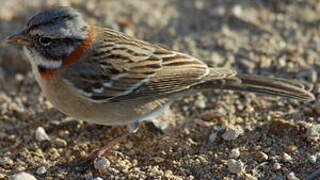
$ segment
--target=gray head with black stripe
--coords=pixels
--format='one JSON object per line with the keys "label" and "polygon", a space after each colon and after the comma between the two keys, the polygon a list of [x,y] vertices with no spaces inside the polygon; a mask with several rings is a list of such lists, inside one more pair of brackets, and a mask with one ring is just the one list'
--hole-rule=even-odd
{"label": "gray head with black stripe", "polygon": [[81,41],[87,38],[87,30],[88,26],[77,11],[69,7],[57,7],[41,12],[30,19],[24,29],[20,32],[9,37],[8,41],[12,43],[21,45],[25,47],[27,54],[31,57],[33,61],[38,61],[37,64],[42,64],[46,66],[57,66],[61,64],[61,60],[66,57],[79,45]]}

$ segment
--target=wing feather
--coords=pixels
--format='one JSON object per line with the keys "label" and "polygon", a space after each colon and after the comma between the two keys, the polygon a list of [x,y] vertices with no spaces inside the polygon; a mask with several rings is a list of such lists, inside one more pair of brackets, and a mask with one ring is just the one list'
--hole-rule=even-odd
{"label": "wing feather", "polygon": [[152,96],[162,96],[187,89],[191,86],[198,84],[204,81],[206,76],[210,73],[210,79],[222,78],[223,71],[214,75],[206,64],[195,58],[181,53],[169,50],[158,45],[151,44],[147,42],[138,40],[121,33],[104,29],[99,37],[101,37],[89,51],[89,58],[64,68],[63,74],[64,80],[75,88],[79,92],[80,96],[96,102],[110,102],[120,100],[127,100]]}

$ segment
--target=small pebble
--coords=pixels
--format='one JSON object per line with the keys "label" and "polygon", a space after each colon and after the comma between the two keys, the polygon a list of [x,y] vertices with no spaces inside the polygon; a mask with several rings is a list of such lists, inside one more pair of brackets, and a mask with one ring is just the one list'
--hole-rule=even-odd
{"label": "small pebble", "polygon": [[318,125],[314,125],[308,128],[306,133],[307,137],[308,140],[318,142],[320,139],[320,124],[316,124]]}
{"label": "small pebble", "polygon": [[233,149],[232,149],[229,155],[229,157],[233,159],[237,159],[240,155],[240,152],[239,148],[235,148]]}
{"label": "small pebble", "polygon": [[13,160],[7,157],[2,158],[4,159],[0,159],[0,166],[9,166],[14,164]]}
{"label": "small pebble", "polygon": [[314,164],[317,162],[317,157],[318,159],[317,154],[313,155],[308,155],[307,157],[310,162]]}
{"label": "small pebble", "polygon": [[24,78],[25,77],[21,74],[16,74],[15,77],[16,81],[22,81]]}
{"label": "small pebble", "polygon": [[67,142],[63,139],[59,138],[57,138],[53,141],[53,145],[54,144],[58,147],[63,148],[61,147],[66,147],[67,146]]}
{"label": "small pebble", "polygon": [[205,3],[201,1],[196,1],[195,4],[194,4],[197,9],[202,10],[204,7],[205,9]]}
{"label": "small pebble", "polygon": [[283,160],[287,162],[292,161],[293,158],[288,154],[287,153],[283,153]]}
{"label": "small pebble", "polygon": [[212,132],[209,137],[209,143],[214,143],[212,142],[216,141],[217,137],[217,133],[216,132]]}
{"label": "small pebble", "polygon": [[129,149],[133,149],[134,145],[134,143],[130,141],[128,141],[125,145],[125,147]]}
{"label": "small pebble", "polygon": [[244,112],[249,113],[251,113],[255,111],[253,106],[246,106],[244,110]]}
{"label": "small pebble", "polygon": [[269,158],[267,154],[263,152],[258,152],[254,153],[254,158],[259,161],[265,161],[269,159],[267,158]]}
{"label": "small pebble", "polygon": [[290,172],[287,176],[288,180],[300,180],[298,177],[297,178],[294,172]]}
{"label": "small pebble", "polygon": [[197,100],[195,102],[195,106],[200,109],[204,109],[206,106],[206,102],[202,99]]}
{"label": "small pebble", "polygon": [[67,130],[62,130],[58,132],[58,134],[60,137],[64,137],[64,138],[70,135],[70,132]]}
{"label": "small pebble", "polygon": [[258,180],[258,178],[248,174],[246,174],[246,180]]}
{"label": "small pebble", "polygon": [[9,177],[9,180],[37,180],[34,176],[28,173],[24,172],[20,172],[20,173],[15,174]]}
{"label": "small pebble", "polygon": [[99,177],[95,177],[91,180],[105,180],[103,178]]}
{"label": "small pebble", "polygon": [[61,156],[59,152],[56,148],[50,148],[48,151],[48,152],[50,159],[54,160],[55,159],[59,158]]}
{"label": "small pebble", "polygon": [[45,131],[46,130],[42,127],[38,127],[35,132],[36,141],[37,140],[39,141],[50,140],[50,138]]}
{"label": "small pebble", "polygon": [[199,119],[195,119],[195,123],[203,127],[210,127],[215,124],[213,123],[215,122],[210,122]]}
{"label": "small pebble", "polygon": [[243,64],[244,68],[245,68],[250,72],[251,72],[255,69],[256,65],[255,62],[251,61],[252,60],[242,59],[240,62],[242,66]]}
{"label": "small pebble", "polygon": [[169,178],[167,179],[172,179],[173,177],[173,172],[170,170],[166,170],[164,173],[164,177]]}
{"label": "small pebble", "polygon": [[201,114],[201,116],[200,116],[202,120],[208,121],[212,121],[213,119],[226,116],[227,112],[224,108],[218,108],[218,109],[207,111]]}
{"label": "small pebble", "polygon": [[38,168],[36,172],[39,176],[40,175],[45,174],[47,170],[46,167],[42,166]]}
{"label": "small pebble", "polygon": [[232,15],[236,16],[237,17],[241,17],[242,13],[243,15],[243,10],[242,6],[238,5],[234,5],[236,6],[232,7],[231,11]]}
{"label": "small pebble", "polygon": [[298,147],[297,149],[297,146],[293,145],[290,145],[286,147],[286,151],[290,153],[297,151]]}
{"label": "small pebble", "polygon": [[103,170],[110,166],[110,161],[107,159],[103,157],[101,158],[100,158],[94,161],[94,168],[98,170]]}
{"label": "small pebble", "polygon": [[272,167],[273,167],[273,169],[277,170],[281,169],[281,164],[277,162],[275,163],[274,163]]}
{"label": "small pebble", "polygon": [[243,171],[244,167],[243,163],[241,161],[237,161],[237,160],[232,159],[228,161],[228,168],[229,172],[237,174],[241,173]]}
{"label": "small pebble", "polygon": [[[272,120],[270,126],[270,131],[272,134],[276,134],[281,136],[284,135],[293,135],[298,134],[298,128],[297,124],[283,120],[279,120],[274,117],[277,117],[277,115],[275,114],[270,117],[270,118],[276,120]],[[279,102],[281,102],[280,100]]]}
{"label": "small pebble", "polygon": [[240,130],[239,130],[235,128],[231,128],[229,129],[228,129],[222,134],[222,138],[225,140],[229,141],[237,139],[240,134]]}
{"label": "small pebble", "polygon": [[212,52],[211,56],[210,61],[215,64],[220,64],[224,63],[224,59],[225,61],[224,57],[222,57],[219,53],[215,52]]}

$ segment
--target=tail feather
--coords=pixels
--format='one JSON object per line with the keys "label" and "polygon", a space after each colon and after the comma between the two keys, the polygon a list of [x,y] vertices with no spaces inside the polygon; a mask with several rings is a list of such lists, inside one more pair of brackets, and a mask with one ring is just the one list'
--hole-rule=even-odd
{"label": "tail feather", "polygon": [[312,89],[312,85],[301,81],[285,79],[281,78],[275,78],[257,75],[242,74],[238,74],[232,78],[221,80],[216,80],[208,81],[202,84],[202,85],[213,88],[218,88],[222,89],[235,90],[252,92],[265,94],[285,97],[292,98],[300,100],[310,101],[315,100],[314,95],[310,92]]}

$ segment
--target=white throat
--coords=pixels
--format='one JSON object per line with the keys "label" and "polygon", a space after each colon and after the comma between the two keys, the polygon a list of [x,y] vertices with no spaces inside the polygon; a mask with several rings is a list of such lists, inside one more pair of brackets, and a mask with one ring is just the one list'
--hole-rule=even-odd
{"label": "white throat", "polygon": [[62,66],[62,60],[59,61],[55,60],[49,60],[40,55],[39,53],[34,50],[30,49],[27,48],[27,47],[23,47],[24,51],[28,58],[32,66],[32,68],[38,68],[36,67],[41,66],[48,69],[56,69]]}
{"label": "white throat", "polygon": [[54,61],[42,60],[39,64],[39,65],[44,67],[48,69],[56,69],[62,66],[62,62],[61,60],[59,61]]}

